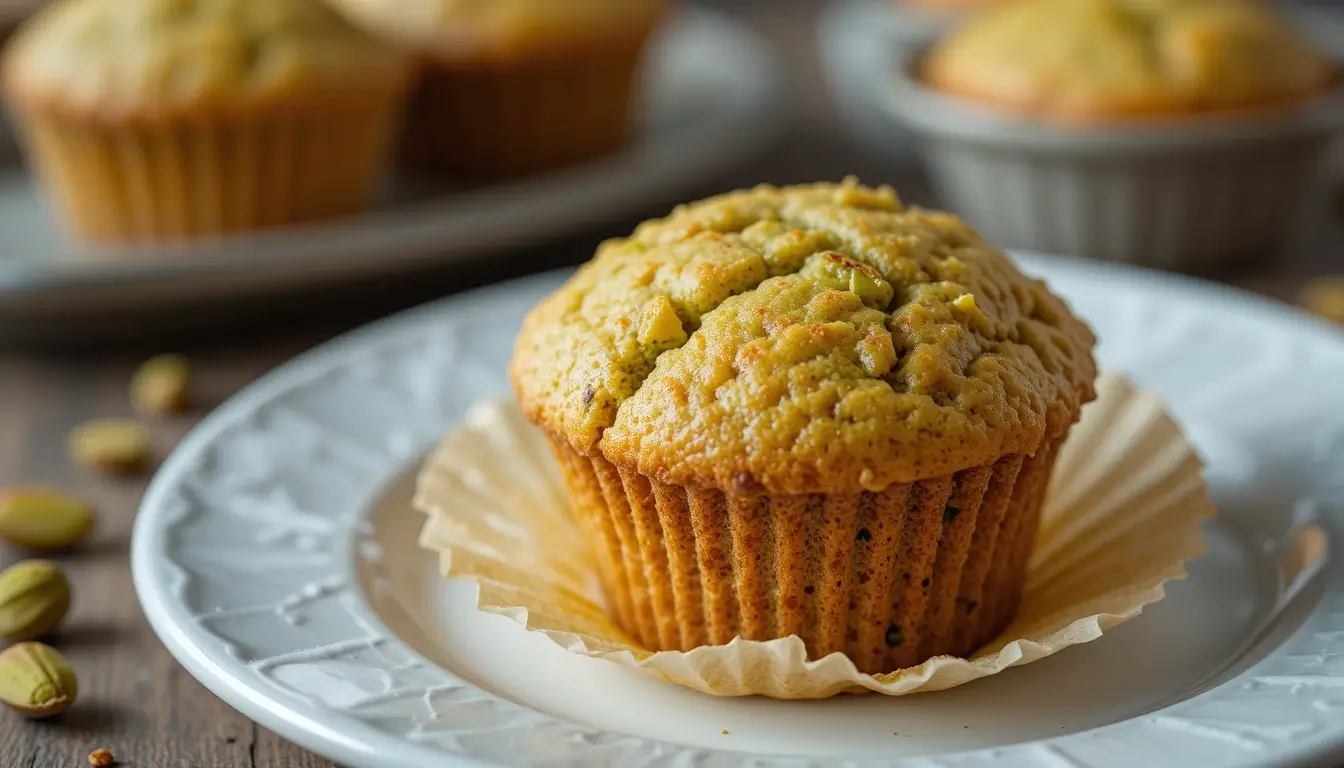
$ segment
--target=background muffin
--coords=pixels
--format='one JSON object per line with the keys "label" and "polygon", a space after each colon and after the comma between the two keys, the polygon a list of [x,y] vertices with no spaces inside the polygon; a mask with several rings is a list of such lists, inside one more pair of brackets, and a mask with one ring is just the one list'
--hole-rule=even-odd
{"label": "background muffin", "polygon": [[470,178],[514,176],[579,162],[617,149],[628,135],[643,51],[664,10],[665,0],[490,0],[332,0],[365,26],[418,53],[425,67],[408,115],[402,153],[408,168]]}
{"label": "background muffin", "polygon": [[406,60],[316,0],[66,0],[47,7],[23,27],[6,51],[4,77],[5,96],[20,120],[31,156],[58,206],[80,232],[101,239],[184,237],[247,230],[348,213],[364,206],[377,183],[410,74]]}
{"label": "background muffin", "polygon": [[574,513],[598,551],[606,592],[622,626],[649,648],[669,649],[799,634],[814,658],[841,650],[866,672],[890,671],[938,654],[967,654],[1002,630],[1015,612],[1035,523],[1056,450],[1093,391],[1092,335],[1041,283],[1029,279],[950,214],[902,209],[893,192],[843,184],[739,192],[685,207],[601,248],[593,261],[528,316],[510,369],[523,410],[548,433],[566,474]]}
{"label": "background muffin", "polygon": [[977,15],[930,52],[921,71],[933,86],[981,101],[1038,115],[1102,118],[1263,107],[1294,101],[1318,92],[1333,80],[1332,66],[1291,24],[1260,4],[1235,0],[1032,0],[1006,3]]}
{"label": "background muffin", "polygon": [[1326,167],[1331,140],[1344,125],[1344,95],[1334,78],[1334,66],[1302,32],[1277,15],[1271,4],[1238,0],[1017,0],[971,14],[964,24],[924,50],[906,50],[893,72],[885,106],[920,138],[921,154],[941,199],[996,242],[1008,247],[1085,256],[1199,273],[1278,252],[1295,239],[1305,200],[1318,192],[1317,175]]}

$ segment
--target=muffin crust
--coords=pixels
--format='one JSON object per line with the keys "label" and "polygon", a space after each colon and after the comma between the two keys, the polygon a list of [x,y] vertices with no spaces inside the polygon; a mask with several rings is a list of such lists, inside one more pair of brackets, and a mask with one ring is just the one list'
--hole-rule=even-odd
{"label": "muffin crust", "polygon": [[1304,36],[1262,3],[1241,0],[1017,0],[996,5],[973,17],[930,52],[923,64],[924,79],[939,89],[1018,111],[1076,118],[1195,113],[1271,106],[1303,98],[1324,89],[1333,79],[1332,67]]}
{"label": "muffin crust", "polygon": [[627,38],[630,30],[638,31],[651,26],[662,14],[667,0],[330,0],[352,18],[371,29],[449,59],[513,58],[533,56],[558,47],[567,49],[577,45],[600,44],[614,35],[618,39]]}
{"label": "muffin crust", "polygon": [[410,63],[388,45],[351,26],[339,13],[317,0],[112,0],[63,0],[46,7],[17,34],[5,56],[4,84],[10,98],[49,109],[109,121],[204,114],[323,101],[367,101],[367,91],[404,90]]}
{"label": "muffin crust", "polygon": [[1035,452],[1046,440],[1060,439],[1093,392],[1092,333],[1040,282],[1023,277],[1003,254],[986,244],[973,229],[946,213],[904,209],[893,191],[843,183],[736,192],[679,208],[667,218],[643,224],[631,237],[605,243],[592,261],[527,317],[510,370],[520,401],[531,419],[579,452],[669,483],[741,494],[801,494],[889,487],[992,463],[1004,455]]}

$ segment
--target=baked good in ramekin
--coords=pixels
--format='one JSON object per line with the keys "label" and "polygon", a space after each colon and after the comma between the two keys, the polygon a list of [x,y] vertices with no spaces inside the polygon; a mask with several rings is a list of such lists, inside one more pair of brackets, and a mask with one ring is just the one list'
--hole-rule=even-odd
{"label": "baked good in ramekin", "polygon": [[18,121],[24,145],[56,204],[77,231],[97,240],[170,239],[244,231],[355,212],[368,202],[381,176],[411,76],[410,61],[386,44],[355,28],[320,0],[67,0],[50,5],[26,23],[6,50],[3,78],[5,96]]}
{"label": "baked good in ramekin", "polygon": [[644,50],[665,10],[666,0],[397,0],[331,0],[354,20],[419,55],[424,69],[407,116],[401,155],[407,169],[465,179],[492,179],[514,177],[582,162],[618,150],[629,134]]}
{"label": "baked good in ramekin", "polygon": [[565,473],[573,515],[595,547],[610,608],[624,629],[652,650],[800,635],[813,659],[841,651],[870,674],[910,666],[936,655],[969,653],[1002,631],[1016,611],[1039,510],[1057,449],[1094,391],[1093,335],[1043,284],[1020,275],[1009,259],[950,214],[904,209],[891,190],[845,183],[737,192],[690,205],[602,246],[593,260],[527,316],[510,370],[524,412],[547,433]]}
{"label": "baked good in ramekin", "polygon": [[1262,5],[1248,0],[1029,0],[1007,4],[975,16],[930,51],[920,67],[925,81],[940,90],[1036,116],[1087,122],[1143,115],[1190,116],[1225,110],[1264,109],[1317,95],[1334,80],[1330,63],[1296,29]]}
{"label": "baked good in ramekin", "polygon": [[1341,125],[1341,98],[1332,64],[1300,31],[1265,4],[1240,0],[1019,0],[983,10],[925,50],[907,52],[889,105],[898,117],[926,141],[925,159],[946,202],[996,241],[1010,247],[1034,248],[1166,267],[1199,270],[1252,254],[1266,254],[1283,242],[1332,133]]}

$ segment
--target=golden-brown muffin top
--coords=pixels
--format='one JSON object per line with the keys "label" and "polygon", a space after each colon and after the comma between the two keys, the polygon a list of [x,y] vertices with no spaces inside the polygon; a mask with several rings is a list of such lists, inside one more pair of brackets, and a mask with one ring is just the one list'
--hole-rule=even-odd
{"label": "golden-brown muffin top", "polygon": [[739,191],[676,209],[669,217],[642,224],[631,237],[605,242],[594,259],[529,314],[516,346],[510,375],[528,417],[584,453],[599,451],[610,460],[669,482],[744,492],[798,493],[883,488],[891,484],[933,477],[993,461],[1005,454],[1035,451],[1045,434],[1061,434],[1092,394],[1094,336],[1041,282],[1027,278],[968,226],[949,214],[903,208],[893,191],[847,183]]}
{"label": "golden-brown muffin top", "polygon": [[931,51],[923,63],[923,76],[935,87],[1012,109],[1065,117],[1094,117],[1183,113],[1273,105],[1300,98],[1323,89],[1333,78],[1331,65],[1300,32],[1262,3],[1239,0],[1013,0],[978,12]]}
{"label": "golden-brown muffin top", "polygon": [[440,52],[465,56],[525,51],[537,45],[564,44],[600,37],[609,32],[643,28],[660,16],[667,0],[330,0],[352,18],[382,34]]}
{"label": "golden-brown muffin top", "polygon": [[306,98],[360,98],[362,88],[384,88],[404,82],[410,70],[407,60],[388,45],[359,30],[321,0],[62,0],[51,3],[24,25],[6,51],[4,79],[7,93],[21,99],[31,99],[79,113],[94,113],[110,119],[254,106],[260,102],[293,103]]}

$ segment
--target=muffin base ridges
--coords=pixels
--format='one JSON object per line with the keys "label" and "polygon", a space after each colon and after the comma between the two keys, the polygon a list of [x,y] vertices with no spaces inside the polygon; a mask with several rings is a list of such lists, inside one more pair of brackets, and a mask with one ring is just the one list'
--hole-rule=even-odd
{"label": "muffin base ridges", "polygon": [[367,206],[377,188],[398,123],[398,96],[391,94],[372,103],[287,110],[275,115],[257,114],[220,120],[184,118],[160,121],[102,123],[56,114],[23,114],[23,137],[52,202],[80,234],[95,240],[176,239],[242,232],[353,213]]}
{"label": "muffin base ridges", "polygon": [[579,163],[620,149],[630,132],[642,54],[653,29],[635,29],[623,38],[526,57],[459,63],[427,59],[408,111],[401,146],[402,163],[408,170],[464,179],[510,178]]}
{"label": "muffin base ridges", "polygon": [[563,440],[551,441],[563,469],[574,516],[594,547],[609,608],[622,628],[650,650],[688,650],[698,646],[724,644],[739,636],[752,641],[799,635],[813,660],[841,651],[864,673],[876,674],[913,666],[937,655],[967,656],[997,636],[1015,616],[1042,503],[1060,440],[1046,442],[1034,456],[1016,455],[947,476],[857,494],[745,495],[666,484],[602,458],[583,456]]}

